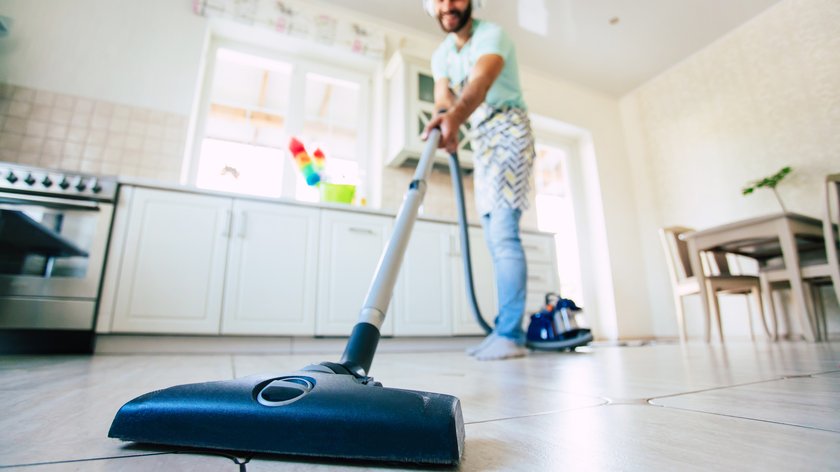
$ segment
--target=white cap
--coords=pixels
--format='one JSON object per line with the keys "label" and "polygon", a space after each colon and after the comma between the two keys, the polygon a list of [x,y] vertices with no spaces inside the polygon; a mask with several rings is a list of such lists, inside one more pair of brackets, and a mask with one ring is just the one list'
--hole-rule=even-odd
{"label": "white cap", "polygon": [[[422,4],[424,9],[429,16],[435,17],[435,0],[422,0]],[[485,3],[485,0],[469,0],[472,2],[474,10],[483,7]]]}

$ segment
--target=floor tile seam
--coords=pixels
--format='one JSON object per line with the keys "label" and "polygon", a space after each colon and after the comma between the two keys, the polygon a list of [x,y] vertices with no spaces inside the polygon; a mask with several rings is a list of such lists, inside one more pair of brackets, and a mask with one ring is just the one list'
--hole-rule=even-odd
{"label": "floor tile seam", "polygon": [[0,465],[0,469],[11,468],[29,467],[51,465],[99,461],[116,459],[120,459],[142,457],[154,456],[172,454],[177,454],[177,451],[168,451],[164,452],[156,452],[137,454],[110,456],[74,459],[51,461],[28,463],[18,464]]}
{"label": "floor tile seam", "polygon": [[760,380],[735,384],[713,387],[683,392],[669,394],[646,398],[645,399],[648,403],[652,401],[657,400],[695,394],[728,389],[737,388],[745,386],[754,385],[792,379],[814,377],[814,376],[830,374],[840,372],[840,370],[832,370],[813,373],[803,374],[785,375],[769,379]]}
{"label": "floor tile seam", "polygon": [[564,413],[606,406],[610,405],[607,399],[602,399],[603,403],[570,408],[566,409],[561,409],[529,414],[497,418],[466,422],[463,424],[469,425],[489,423],[535,417],[553,415],[551,414]]}
{"label": "floor tile seam", "polygon": [[699,414],[717,416],[752,421],[762,423],[766,423],[797,428],[825,432],[840,435],[840,431],[835,430],[803,425],[788,423],[782,421],[778,421],[723,413],[679,407],[662,405],[649,404],[648,406],[656,408],[662,408],[672,410],[676,410],[695,413]]}

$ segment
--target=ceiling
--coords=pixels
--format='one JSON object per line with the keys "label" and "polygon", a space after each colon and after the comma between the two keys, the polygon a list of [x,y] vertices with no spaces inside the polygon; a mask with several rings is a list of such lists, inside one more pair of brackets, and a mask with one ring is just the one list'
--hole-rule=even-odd
{"label": "ceiling", "polygon": [[[500,24],[515,42],[521,67],[583,85],[613,96],[620,97],[721,37],[781,0],[486,0],[484,7],[475,11],[475,16]],[[443,37],[437,22],[422,12],[421,0],[323,0],[330,3],[431,35]]]}

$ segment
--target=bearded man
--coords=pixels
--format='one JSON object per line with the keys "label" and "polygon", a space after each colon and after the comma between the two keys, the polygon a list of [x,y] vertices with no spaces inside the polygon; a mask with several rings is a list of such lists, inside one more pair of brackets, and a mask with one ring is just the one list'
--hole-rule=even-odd
{"label": "bearded man", "polygon": [[440,147],[451,153],[457,151],[459,127],[468,120],[471,126],[470,136],[474,163],[474,192],[487,246],[492,257],[499,307],[493,332],[480,344],[466,351],[480,360],[496,360],[523,356],[528,353],[524,346],[525,336],[522,327],[526,296],[527,266],[521,241],[519,224],[522,214],[528,207],[529,179],[534,158],[534,140],[520,84],[515,48],[511,40],[498,25],[472,17],[472,0],[425,0],[424,9],[436,19],[447,36],[433,54],[431,62],[435,82],[434,95],[437,113],[423,131],[423,140],[434,127],[441,130]]}

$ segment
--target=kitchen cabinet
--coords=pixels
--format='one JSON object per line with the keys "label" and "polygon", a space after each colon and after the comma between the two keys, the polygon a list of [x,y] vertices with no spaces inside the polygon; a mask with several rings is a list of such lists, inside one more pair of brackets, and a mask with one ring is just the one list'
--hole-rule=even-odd
{"label": "kitchen cabinet", "polygon": [[[306,336],[347,336],[352,331],[392,229],[393,216],[364,212],[136,186],[122,186],[116,212],[97,323],[98,333],[141,333]],[[438,336],[483,334],[473,317],[465,292],[458,226],[451,223],[419,220],[415,224],[381,333],[385,336]],[[523,233],[522,238],[529,265],[527,315],[541,308],[545,292],[558,290],[553,237],[545,234]],[[480,227],[469,228],[475,290],[485,319],[492,323],[497,311],[496,291],[491,260]]]}
{"label": "kitchen cabinet", "polygon": [[559,278],[553,236],[524,233],[521,236],[523,248],[525,252],[528,266],[526,313],[529,315],[541,309],[545,300],[545,294],[551,292],[560,293]]}
{"label": "kitchen cabinet", "polygon": [[221,311],[226,260],[231,222],[231,199],[219,197],[136,188],[124,188],[120,197],[131,199],[127,209],[129,213],[125,228],[125,238],[120,260],[110,257],[108,269],[116,268],[119,272],[116,287],[105,287],[116,291],[113,312],[112,332],[218,334]]}
{"label": "kitchen cabinet", "polygon": [[245,334],[314,335],[315,292],[318,228],[318,210],[299,207],[205,195],[142,188],[124,187],[122,197],[127,199],[124,236],[115,235],[115,240],[124,240],[121,250],[108,267],[118,267],[119,276],[106,279],[106,290],[115,290],[113,312],[99,315],[112,317],[111,331],[186,334]]}
{"label": "kitchen cabinet", "polygon": [[[409,164],[418,160],[425,144],[420,138],[421,133],[434,114],[434,81],[430,68],[429,59],[420,59],[397,51],[386,66],[385,75],[388,82],[388,142],[386,152],[386,164],[393,167]],[[458,152],[461,168],[472,169],[472,151],[469,139],[469,124],[466,123],[460,127]],[[438,150],[435,157],[435,164],[448,165],[448,157],[444,150]]]}
{"label": "kitchen cabinet", "polygon": [[310,335],[314,334],[316,295],[316,266],[318,243],[318,212],[311,209],[264,202],[233,200],[233,225],[230,240],[224,293],[225,297],[221,328],[221,334]]}
{"label": "kitchen cabinet", "polygon": [[394,296],[394,335],[401,336],[451,335],[454,306],[452,300],[452,272],[451,267],[454,242],[453,225],[421,221],[417,221],[415,225],[405,254]]}
{"label": "kitchen cabinet", "polygon": [[[318,304],[315,330],[317,335],[326,336],[348,336],[355,324],[377,267],[382,252],[390,235],[393,218],[383,216],[331,210],[322,210],[320,222],[320,253],[318,267]],[[387,336],[393,334],[393,300],[384,323],[380,330],[381,334]]]}
{"label": "kitchen cabinet", "polygon": [[[528,272],[526,290],[526,304],[523,319],[523,329],[527,329],[531,314],[540,310],[544,302],[545,293],[559,291],[559,276],[557,270],[553,236],[545,234],[522,233],[521,238],[526,257]],[[491,257],[485,243],[482,231],[477,228],[470,228],[469,234],[472,259],[474,285],[479,307],[485,320],[492,326],[498,309],[498,303]],[[465,290],[462,264],[460,256],[460,243],[457,243],[459,249],[453,256],[454,302],[456,306],[453,317],[452,332],[457,335],[484,334],[476,322],[469,306]]]}
{"label": "kitchen cabinet", "polygon": [[[492,326],[498,309],[495,281],[491,257],[483,236],[483,231],[479,228],[468,228],[470,247],[473,284],[479,309],[486,322]],[[465,280],[463,272],[463,264],[461,251],[460,234],[457,227],[453,227],[455,232],[453,250],[450,254],[453,294],[454,315],[452,319],[452,334],[459,335],[484,334],[484,332],[476,322],[466,294]]]}

